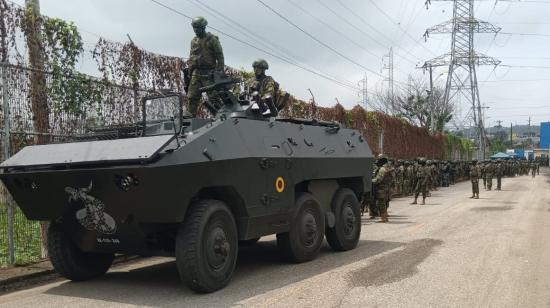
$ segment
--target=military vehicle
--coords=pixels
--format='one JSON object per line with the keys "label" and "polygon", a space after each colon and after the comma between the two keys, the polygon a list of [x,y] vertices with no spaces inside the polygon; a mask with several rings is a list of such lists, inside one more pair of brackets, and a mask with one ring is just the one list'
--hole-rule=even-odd
{"label": "military vehicle", "polygon": [[[89,136],[70,143],[28,146],[1,164],[0,178],[28,219],[49,221],[48,246],[51,262],[60,275],[74,281],[83,281],[102,275],[109,269],[115,254],[125,254],[174,256],[181,279],[196,292],[213,292],[228,285],[235,268],[239,245],[250,244],[267,235],[275,234],[283,257],[295,262],[305,262],[316,258],[325,237],[335,251],[353,250],[358,243],[361,227],[360,206],[358,201],[371,187],[373,155],[360,133],[333,123],[310,120],[274,117],[272,109],[275,99],[268,97],[240,101],[228,89],[235,81],[219,77],[208,90],[216,89],[220,96],[208,104],[208,108],[216,116],[211,119],[189,118],[186,114],[180,97],[176,95],[161,95],[142,100],[143,120],[133,125],[97,129]],[[153,108],[158,103],[163,108]]]}

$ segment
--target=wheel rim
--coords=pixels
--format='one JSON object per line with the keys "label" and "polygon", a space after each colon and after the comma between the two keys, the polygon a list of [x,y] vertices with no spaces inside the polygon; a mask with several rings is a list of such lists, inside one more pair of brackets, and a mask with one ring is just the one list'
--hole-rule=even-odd
{"label": "wheel rim", "polygon": [[207,262],[209,267],[214,271],[218,271],[224,268],[228,262],[231,251],[231,246],[227,234],[225,227],[221,222],[217,221],[208,231],[206,235],[205,247],[205,253]]}
{"label": "wheel rim", "polygon": [[318,229],[318,224],[317,219],[312,211],[313,210],[307,210],[302,216],[300,223],[300,239],[302,243],[305,247],[311,247],[315,245],[317,237]]}
{"label": "wheel rim", "polygon": [[356,221],[356,216],[353,209],[351,202],[346,202],[343,207],[342,210],[342,217],[343,233],[346,238],[351,238],[353,237],[356,226],[355,227]]}

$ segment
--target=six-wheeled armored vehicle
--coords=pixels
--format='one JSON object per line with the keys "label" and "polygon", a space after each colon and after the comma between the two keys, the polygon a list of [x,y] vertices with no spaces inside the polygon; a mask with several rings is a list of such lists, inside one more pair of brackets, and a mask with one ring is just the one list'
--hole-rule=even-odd
{"label": "six-wheeled armored vehicle", "polygon": [[186,115],[180,95],[165,95],[143,99],[143,120],[133,125],[96,129],[70,143],[28,146],[2,164],[0,177],[25,215],[32,220],[49,221],[48,248],[52,264],[61,275],[75,281],[87,280],[101,275],[109,269],[115,254],[160,255],[175,255],[178,270],[182,280],[192,289],[199,292],[211,292],[227,286],[233,274],[240,245],[253,243],[263,236],[277,234],[277,242],[283,256],[294,262],[304,262],[316,258],[325,237],[329,245],[338,252],[355,248],[358,243],[361,228],[359,199],[371,188],[373,157],[366,142],[359,132],[342,127],[338,124],[311,120],[279,118],[274,114],[273,99],[268,97],[238,100],[228,89],[234,81],[220,78],[208,90],[216,89],[219,97],[206,107],[216,116],[211,119],[192,118]]}

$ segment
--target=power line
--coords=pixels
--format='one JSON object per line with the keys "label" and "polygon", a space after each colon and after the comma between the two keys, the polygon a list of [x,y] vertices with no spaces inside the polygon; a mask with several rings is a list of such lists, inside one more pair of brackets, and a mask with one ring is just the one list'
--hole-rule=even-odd
{"label": "power line", "polygon": [[[397,26],[402,32],[414,42],[417,40],[410,34],[406,30],[402,28],[400,24],[394,21],[392,17],[390,16],[372,0],[369,0],[370,3],[379,11],[391,22]],[[422,44],[421,46],[426,50],[433,55],[436,55],[432,51]],[[340,2],[342,1],[338,0],[336,1]],[[423,36],[419,37],[422,38],[422,37]]]}
{"label": "power line", "polygon": [[550,66],[540,66],[522,65],[499,65],[503,67],[516,68],[525,68],[542,69],[550,69]]}
{"label": "power line", "polygon": [[[398,48],[399,48],[395,42],[384,33],[380,31],[375,27],[371,25],[368,21],[349,7],[339,0],[336,0],[338,4],[368,27],[383,37],[394,46]],[[416,58],[416,60],[420,61],[420,58],[412,54],[411,50],[404,50],[407,55]]]}
{"label": "power line", "polygon": [[339,35],[343,37],[350,42],[355,45],[362,50],[377,58],[378,59],[380,59],[380,56],[374,53],[362,45],[358,43],[347,35],[341,31],[340,31],[321,19],[291,0],[287,0],[288,2],[301,11],[323,25]]}
{"label": "power line", "polygon": [[334,53],[351,63],[363,69],[381,77],[385,77],[377,72],[363,65],[343,54],[329,45],[325,43],[299,26],[290,20],[267,4],[261,0],[255,0],[258,2],[292,26],[321,45],[330,50]]}
{"label": "power line", "polygon": [[[359,88],[347,84],[328,76],[322,74],[298,64],[291,61],[266,50],[253,45],[243,40],[232,35],[217,29],[209,25],[209,28],[219,33],[240,43],[264,53],[296,67],[325,79],[343,87],[351,89],[355,91],[359,90]],[[163,3],[156,0],[149,0],[152,2],[166,9],[184,17],[190,20],[194,19],[190,16]]]}
{"label": "power line", "polygon": [[[385,49],[389,49],[389,47],[375,38],[365,31],[351,22],[347,19],[343,17],[337,12],[333,9],[324,3],[320,0],[317,0],[318,3],[330,12],[335,16],[346,24],[348,25],[374,42]],[[402,55],[402,59],[406,60],[412,64],[416,65],[415,61],[409,59],[403,56]],[[415,59],[418,60],[418,58]]]}

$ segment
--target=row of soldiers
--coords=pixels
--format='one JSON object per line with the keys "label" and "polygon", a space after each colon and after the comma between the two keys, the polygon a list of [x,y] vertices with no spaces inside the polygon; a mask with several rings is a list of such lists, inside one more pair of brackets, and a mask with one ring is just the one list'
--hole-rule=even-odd
{"label": "row of soldiers", "polygon": [[[425,204],[426,198],[430,196],[430,191],[434,191],[441,187],[447,187],[454,184],[458,181],[469,179],[483,180],[484,189],[493,190],[493,179],[496,179],[496,190],[501,190],[503,177],[511,177],[530,174],[534,177],[540,171],[540,165],[539,161],[509,160],[487,160],[480,163],[474,160],[470,162],[464,161],[428,160],[424,158],[418,158],[412,161],[408,160],[393,160],[384,155],[378,155],[373,171],[373,188],[371,193],[363,199],[362,213],[366,212],[367,208],[372,219],[379,215],[382,223],[388,221],[387,209],[392,196],[414,196],[414,201],[410,204],[418,204],[418,198],[422,196],[421,204]],[[479,189],[473,191],[472,198],[479,198]]]}

